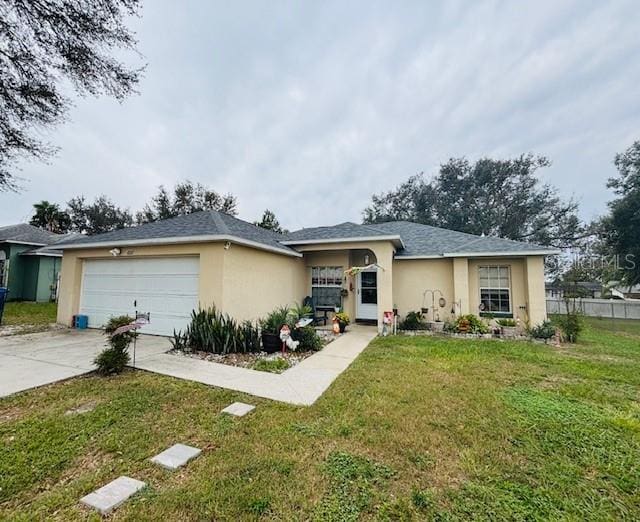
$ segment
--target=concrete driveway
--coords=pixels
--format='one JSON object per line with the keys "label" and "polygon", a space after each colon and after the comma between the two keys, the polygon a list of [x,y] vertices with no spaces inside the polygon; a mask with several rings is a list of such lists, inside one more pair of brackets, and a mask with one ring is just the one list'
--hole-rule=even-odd
{"label": "concrete driveway", "polygon": [[[0,398],[22,391],[87,373],[95,369],[93,362],[94,358],[105,346],[105,337],[101,331],[93,330],[59,330],[39,333],[6,337],[0,337]],[[138,338],[136,353],[136,362],[165,352],[171,348],[168,338],[143,335]]]}

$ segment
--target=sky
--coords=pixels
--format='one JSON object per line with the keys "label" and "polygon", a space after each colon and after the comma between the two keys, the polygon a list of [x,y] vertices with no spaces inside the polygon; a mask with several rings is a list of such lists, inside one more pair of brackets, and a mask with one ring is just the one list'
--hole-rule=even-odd
{"label": "sky", "polygon": [[360,220],[372,194],[389,190],[420,171],[431,177],[452,156],[507,158],[530,152],[547,156],[553,166],[538,172],[542,180],[556,186],[563,197],[579,199],[582,219],[589,220],[603,214],[612,195],[605,187],[607,178],[616,174],[612,158],[640,138],[640,36],[636,1],[434,2],[195,1],[147,0],[138,19],[132,20],[143,58],[126,57],[133,64],[148,64],[137,94],[120,103],[108,98],[77,98],[68,120],[46,136],[61,151],[47,163],[25,162],[18,174],[23,177],[21,193],[0,193],[0,225],[29,220],[33,203],[44,199],[62,204],[78,194],[91,199],[102,194],[134,212],[144,206],[161,184],[169,187],[187,178],[218,191],[237,195],[240,218],[253,222],[269,207],[288,229]]}

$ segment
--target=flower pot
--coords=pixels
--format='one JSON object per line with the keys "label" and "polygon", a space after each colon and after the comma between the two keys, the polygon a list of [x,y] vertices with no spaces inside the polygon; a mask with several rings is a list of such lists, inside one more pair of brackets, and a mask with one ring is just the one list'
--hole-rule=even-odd
{"label": "flower pot", "polygon": [[282,342],[278,334],[264,332],[261,334],[263,350],[268,353],[274,353],[282,349]]}
{"label": "flower pot", "polygon": [[430,323],[431,330],[435,332],[442,332],[444,328],[444,322],[439,321],[435,321]]}
{"label": "flower pot", "polygon": [[340,321],[338,322],[339,326],[339,329],[340,333],[344,333],[346,329],[348,323]]}
{"label": "flower pot", "polygon": [[503,337],[506,338],[515,338],[517,333],[516,331],[516,327],[503,327],[505,326],[501,327],[502,332],[501,332]]}

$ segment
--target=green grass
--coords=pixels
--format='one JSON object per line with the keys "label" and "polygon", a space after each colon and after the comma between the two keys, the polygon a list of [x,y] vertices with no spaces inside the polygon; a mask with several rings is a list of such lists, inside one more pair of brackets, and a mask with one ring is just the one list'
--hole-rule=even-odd
{"label": "green grass", "polygon": [[[0,519],[22,520],[98,518],[78,505],[78,498],[122,474],[143,480],[151,486],[119,508],[114,516],[118,520],[510,520],[611,520],[640,519],[640,332],[629,326],[624,333],[609,332],[596,320],[590,320],[581,343],[560,348],[531,343],[425,337],[385,338],[375,340],[312,408],[295,407],[157,375],[129,371],[115,378],[83,377],[0,400]],[[152,466],[148,458],[178,441],[204,448],[203,454],[178,473]],[[241,419],[222,416],[216,413],[236,399],[258,405],[255,411]],[[65,411],[93,402],[96,408],[85,414],[64,415]]]}
{"label": "green grass", "polygon": [[281,373],[290,367],[290,363],[285,359],[282,358],[268,359],[261,358],[261,359],[256,360],[254,364],[252,365],[252,369],[260,371],[264,371],[274,373]]}
{"label": "green grass", "polygon": [[57,303],[17,302],[6,302],[1,326],[43,327],[56,322],[56,317]]}

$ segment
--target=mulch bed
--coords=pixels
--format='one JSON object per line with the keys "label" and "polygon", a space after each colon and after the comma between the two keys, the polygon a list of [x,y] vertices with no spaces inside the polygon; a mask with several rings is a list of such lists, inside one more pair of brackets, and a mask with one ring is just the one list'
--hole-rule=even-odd
{"label": "mulch bed", "polygon": [[[271,360],[276,359],[283,358],[289,363],[289,367],[293,367],[302,361],[318,352],[316,351],[297,351],[293,352],[288,350],[284,353],[280,352],[269,354],[265,352],[249,353],[215,354],[201,351],[185,352],[177,350],[171,350],[170,354],[198,359],[245,368],[252,368],[257,361],[261,359]],[[323,344],[323,348],[328,344],[343,334],[335,334],[329,330],[317,330],[317,334],[321,339]]]}

